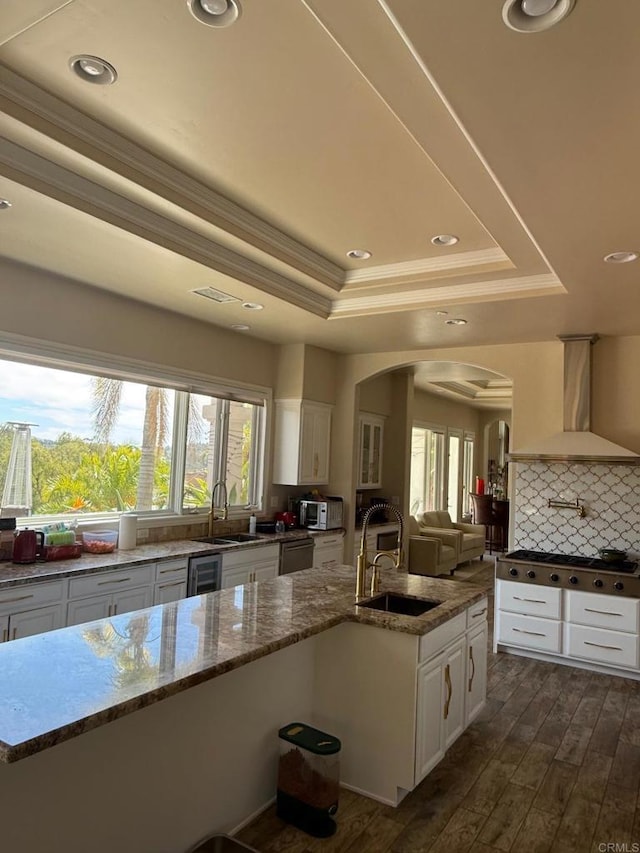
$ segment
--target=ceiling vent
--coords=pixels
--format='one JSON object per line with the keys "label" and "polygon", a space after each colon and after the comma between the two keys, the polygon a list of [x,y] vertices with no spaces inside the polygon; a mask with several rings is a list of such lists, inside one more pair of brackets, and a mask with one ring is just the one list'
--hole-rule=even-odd
{"label": "ceiling vent", "polygon": [[531,462],[535,461],[598,464],[640,465],[640,455],[617,445],[591,432],[591,347],[598,339],[598,334],[558,335],[564,346],[564,430],[540,441],[532,447],[508,453],[508,460],[514,462]]}
{"label": "ceiling vent", "polygon": [[211,300],[219,304],[236,302],[240,302],[240,299],[231,295],[211,287],[207,287],[193,290],[191,292]]}

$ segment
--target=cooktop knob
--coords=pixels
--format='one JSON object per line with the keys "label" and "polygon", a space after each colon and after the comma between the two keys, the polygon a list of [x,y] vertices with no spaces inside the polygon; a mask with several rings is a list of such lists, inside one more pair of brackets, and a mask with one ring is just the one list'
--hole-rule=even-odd
{"label": "cooktop knob", "polygon": [[515,568],[513,567],[509,569],[509,573],[511,576],[516,577],[518,574],[518,570]]}
{"label": "cooktop knob", "polygon": [[552,573],[550,576],[550,580],[553,582],[557,582],[559,581],[559,577],[556,573]]}
{"label": "cooktop knob", "polygon": [[536,575],[535,571],[531,570],[528,570],[526,574],[527,574],[527,577],[532,579],[536,577]]}
{"label": "cooktop knob", "polygon": [[618,581],[614,583],[614,588],[619,591],[620,591],[624,589],[624,585],[622,582]]}
{"label": "cooktop knob", "polygon": [[572,576],[569,578],[569,582],[573,585],[577,585],[578,583],[578,577],[576,576]]}
{"label": "cooktop knob", "polygon": [[598,588],[602,588],[604,585],[603,581],[600,579],[596,579],[593,581],[593,585]]}

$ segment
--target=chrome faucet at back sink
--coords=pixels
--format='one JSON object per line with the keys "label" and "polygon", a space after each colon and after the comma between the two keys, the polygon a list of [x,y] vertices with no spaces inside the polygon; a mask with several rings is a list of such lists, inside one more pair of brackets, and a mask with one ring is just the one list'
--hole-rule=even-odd
{"label": "chrome faucet at back sink", "polygon": [[[371,588],[374,595],[377,590],[379,575],[378,561],[381,557],[385,556],[392,560],[396,569],[401,567],[403,560],[402,548],[404,525],[404,518],[398,509],[390,504],[379,504],[370,507],[363,515],[360,552],[357,559],[356,584],[355,598],[357,602],[366,596],[366,574],[369,567],[373,567],[373,572]],[[377,551],[371,562],[369,562],[366,545],[366,539],[371,515],[381,509],[388,510],[394,514],[399,524],[398,536],[396,549]]]}
{"label": "chrome faucet at back sink", "polygon": [[228,515],[228,495],[225,481],[219,480],[214,485],[212,489],[211,500],[211,505],[209,515],[209,536],[213,536],[213,523],[216,518],[215,511],[216,507],[215,500],[218,487],[222,490],[223,494],[222,519],[227,521]]}

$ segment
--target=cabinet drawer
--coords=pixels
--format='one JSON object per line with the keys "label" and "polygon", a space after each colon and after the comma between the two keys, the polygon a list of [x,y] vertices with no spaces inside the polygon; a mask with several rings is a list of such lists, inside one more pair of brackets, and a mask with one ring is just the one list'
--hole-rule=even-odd
{"label": "cabinet drawer", "polygon": [[325,549],[342,547],[343,543],[343,533],[338,535],[314,536],[314,546],[318,549]]}
{"label": "cabinet drawer", "polygon": [[17,612],[23,610],[29,610],[38,605],[58,602],[63,599],[66,581],[61,580],[40,584],[27,584],[6,588],[0,590],[0,612]]}
{"label": "cabinet drawer", "polygon": [[593,593],[585,593],[568,591],[568,613],[567,618],[569,622],[583,625],[610,629],[630,633],[638,633],[639,623],[640,601],[633,599]]}
{"label": "cabinet drawer", "polygon": [[488,608],[488,599],[485,598],[470,607],[467,611],[467,628],[479,627],[483,622],[487,620]]}
{"label": "cabinet drawer", "polygon": [[509,645],[515,645],[553,653],[562,653],[562,623],[557,621],[503,612],[501,611],[499,617],[499,631],[498,642]]}
{"label": "cabinet drawer", "polygon": [[498,606],[502,610],[533,616],[540,616],[552,619],[561,619],[562,590],[538,585],[523,584],[507,581],[499,581]]}
{"label": "cabinet drawer", "polygon": [[447,622],[439,626],[432,631],[420,638],[419,649],[419,662],[425,661],[442,650],[453,640],[466,631],[466,613],[465,611]]}
{"label": "cabinet drawer", "polygon": [[188,567],[186,558],[177,558],[156,563],[155,579],[156,583],[162,582],[163,583],[171,581],[179,581],[186,578]]}
{"label": "cabinet drawer", "polygon": [[155,570],[155,563],[132,567],[128,570],[108,571],[71,579],[69,587],[69,598],[80,598],[97,594],[108,594],[117,592],[118,590],[147,585],[153,583]]}
{"label": "cabinet drawer", "polygon": [[567,652],[569,656],[629,668],[638,669],[638,635],[627,634],[603,629],[571,624],[567,625]]}
{"label": "cabinet drawer", "polygon": [[223,570],[231,567],[242,566],[253,566],[254,564],[272,560],[279,561],[279,557],[280,547],[279,543],[276,543],[263,546],[255,546],[248,548],[242,548],[236,551],[224,552],[222,556],[222,560]]}

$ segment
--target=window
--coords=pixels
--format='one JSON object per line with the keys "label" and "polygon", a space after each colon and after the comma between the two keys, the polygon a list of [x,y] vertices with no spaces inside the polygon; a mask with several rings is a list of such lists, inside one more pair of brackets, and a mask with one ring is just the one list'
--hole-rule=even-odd
{"label": "window", "polygon": [[0,360],[0,488],[3,516],[98,516],[125,511],[176,513],[210,507],[211,486],[219,479],[227,483],[231,507],[261,506],[262,496],[264,400],[255,402],[190,392],[169,386],[76,372],[37,364]]}
{"label": "window", "polygon": [[438,509],[442,509],[444,476],[444,431],[416,426],[412,430],[411,463],[410,480],[410,513],[414,515],[420,512]]}
{"label": "window", "polygon": [[460,488],[461,468],[461,452],[462,436],[456,431],[450,430],[448,437],[448,455],[447,478],[447,509],[451,518],[454,522],[459,520],[459,509],[461,502]]}
{"label": "window", "polygon": [[470,496],[474,490],[473,483],[474,461],[474,435],[466,432],[464,436],[463,461],[463,486],[462,507],[463,515],[468,516],[472,514],[471,498]]}

